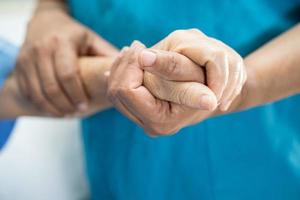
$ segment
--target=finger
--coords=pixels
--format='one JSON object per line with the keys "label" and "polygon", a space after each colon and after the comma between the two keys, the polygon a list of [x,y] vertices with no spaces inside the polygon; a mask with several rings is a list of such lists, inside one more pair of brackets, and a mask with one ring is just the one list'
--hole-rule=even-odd
{"label": "finger", "polygon": [[[153,111],[154,107],[153,107],[156,103],[155,99],[152,95],[146,88],[142,86],[142,82],[141,84],[140,82],[139,87],[132,87],[124,93],[121,93],[121,100],[133,114],[134,112],[136,116],[141,119],[145,119],[149,120],[153,115],[149,115],[149,110]],[[143,44],[138,41],[135,41],[131,44],[127,58],[126,59],[126,55],[124,56],[127,61],[127,69],[131,69],[130,68],[131,66],[136,68],[137,69],[141,70],[138,60],[138,56],[145,47]],[[145,102],[150,102],[150,104],[149,105]]]}
{"label": "finger", "polygon": [[29,88],[28,90],[26,80],[23,74],[18,71],[16,74],[17,82],[20,89],[21,93],[25,98],[29,98],[29,92],[28,94]]}
{"label": "finger", "polygon": [[239,88],[240,87],[239,82],[241,82],[243,77],[242,76],[242,62],[232,62],[230,67],[229,78],[228,83],[222,97],[220,101],[221,102],[220,107],[221,111],[226,111],[229,107],[232,101],[231,96],[235,96],[235,94],[234,93],[237,87]]}
{"label": "finger", "polygon": [[203,84],[195,82],[182,82],[170,81],[159,78],[154,75],[150,73],[146,73],[144,79],[144,84],[154,96],[160,99],[187,106],[204,110],[214,110],[217,105],[217,100],[215,95],[208,87]]}
{"label": "finger", "polygon": [[205,66],[207,74],[207,84],[210,89],[214,92],[217,97],[219,101],[223,94],[227,84],[229,76],[229,66],[228,59],[226,55],[222,53],[221,53],[217,55],[216,55],[211,59],[207,62],[206,66]]}
{"label": "finger", "polygon": [[128,108],[122,101],[122,99],[119,99],[115,98],[115,100],[113,104],[115,105],[117,110],[118,110],[134,122],[142,127],[143,127],[143,122],[139,119],[132,113],[131,112],[129,108],[128,110]]}
{"label": "finger", "polygon": [[30,66],[30,64],[27,53],[30,51],[22,49],[21,49],[16,62],[16,76],[18,85],[20,90],[22,94],[25,98],[29,99],[29,89],[26,80],[27,67],[26,67],[27,65]]}
{"label": "finger", "polygon": [[159,76],[167,80],[184,81],[193,81],[197,82],[204,83],[205,79],[204,71],[202,67],[196,64],[185,56],[175,52],[164,51],[162,50],[148,49],[142,51],[139,56],[139,62],[143,69],[154,74]]}
{"label": "finger", "polygon": [[38,56],[37,57],[37,70],[40,82],[41,87],[44,94],[47,99],[49,99],[52,104],[56,109],[61,111],[65,114],[69,114],[75,112],[75,108],[72,103],[68,98],[66,94],[59,84],[55,74],[55,72],[52,60],[52,55],[49,51],[43,50],[44,51],[40,50],[36,52]]}
{"label": "finger", "polygon": [[[110,87],[113,88],[126,88],[130,89],[132,88],[136,88],[142,85],[143,81],[143,71],[139,65],[137,61],[136,50],[131,47],[132,48],[126,47],[124,47],[120,53],[118,57],[112,67],[109,79]],[[138,47],[141,48],[143,47]]]}
{"label": "finger", "polygon": [[25,73],[25,79],[26,85],[27,85],[30,92],[28,93],[29,97],[34,104],[37,105],[38,108],[44,111],[48,114],[60,117],[62,116],[62,113],[54,107],[51,104],[44,96],[41,89],[38,77],[37,72],[35,67],[31,65],[27,65],[27,73]]}
{"label": "finger", "polygon": [[146,123],[147,122],[154,122],[159,121],[160,116],[167,116],[168,114],[167,115],[168,109],[167,111],[168,106],[162,104],[169,102],[165,102],[155,98],[144,86],[142,86],[138,87],[138,88],[125,91],[119,94],[120,97],[129,110],[137,116],[137,118],[142,119],[140,120]]}
{"label": "finger", "polygon": [[[247,71],[246,70],[242,70],[244,71],[243,74],[243,86],[247,80]],[[245,66],[244,65],[244,67],[245,67]]]}
{"label": "finger", "polygon": [[230,106],[237,96],[242,92],[243,86],[246,80],[246,76],[247,76],[245,72],[242,72],[237,84],[235,89],[232,93],[230,97],[227,99],[229,99],[228,101],[228,105],[226,105],[223,111],[228,110]]}
{"label": "finger", "polygon": [[216,49],[216,44],[208,40],[204,40],[193,35],[193,37],[189,39],[186,43],[179,45],[174,50],[187,57],[199,65],[205,67],[206,71],[207,79],[206,78],[207,84],[214,92],[219,100],[221,97],[227,84],[229,72],[229,64],[227,56],[223,47],[220,50],[220,47]]}
{"label": "finger", "polygon": [[[161,79],[161,82],[152,75],[152,81],[151,78],[151,74],[147,79],[148,72],[144,77],[144,84],[147,84],[147,80],[149,80],[153,83],[156,83],[157,87],[153,88],[152,92],[161,94],[160,99],[166,100],[196,108],[199,108],[205,110],[214,110],[217,105],[217,101],[213,92],[209,88],[202,84],[195,82],[188,82],[180,83],[173,81],[169,81]],[[199,66],[195,64],[184,56],[181,55],[174,52],[157,51],[156,59],[156,61],[163,66],[168,66],[168,64],[172,64],[167,60],[171,58],[171,62],[175,61],[175,65],[180,66],[181,64],[181,73],[178,69],[179,74],[173,70],[169,72],[163,70],[165,69],[160,68],[162,72],[165,72],[165,75],[172,74],[173,71],[174,78],[179,78],[186,75],[188,81],[188,77],[193,77],[193,73],[200,73],[202,76],[199,78],[203,78],[204,76],[203,72]],[[142,50],[144,51],[138,55],[142,55],[146,50]],[[186,67],[188,69],[184,70],[182,66]],[[186,72],[188,71],[192,72],[192,73]],[[184,64],[189,64],[186,66]],[[196,76],[194,76],[197,81]]]}
{"label": "finger", "polygon": [[120,55],[115,62],[112,67],[111,73],[109,77],[108,86],[108,96],[111,101],[115,103],[115,99],[122,99],[122,101],[126,106],[137,118],[141,119],[149,117],[149,114],[152,113],[153,109],[151,106],[155,103],[155,99],[147,89],[141,86],[143,82],[143,70],[138,66],[137,61],[133,61],[136,55],[134,49],[126,47],[121,51]]}
{"label": "finger", "polygon": [[61,86],[68,96],[72,103],[76,106],[79,111],[85,111],[88,106],[88,97],[84,89],[83,83],[80,76],[78,63],[77,62],[77,57],[76,52],[73,47],[69,43],[65,42],[60,42],[54,55],[54,63],[56,74]]}

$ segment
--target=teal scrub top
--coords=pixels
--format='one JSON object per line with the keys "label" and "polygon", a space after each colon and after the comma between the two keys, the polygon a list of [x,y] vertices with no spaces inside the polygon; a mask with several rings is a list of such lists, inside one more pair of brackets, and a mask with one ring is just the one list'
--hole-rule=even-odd
{"label": "teal scrub top", "polygon": [[[281,101],[246,111],[210,119],[193,126],[182,129],[179,133],[173,136],[154,139],[146,136],[143,130],[114,109],[107,110],[83,120],[83,136],[85,148],[87,171],[91,188],[92,199],[145,200],[212,200],[264,200],[268,199],[277,200],[300,200],[300,96],[294,96]],[[222,40],[244,56],[253,51],[271,39],[299,22],[300,0],[238,0],[159,0],[69,0],[72,15],[79,21],[92,29],[117,47],[128,45],[135,39],[139,40],[148,46],[155,44],[171,32],[177,29],[198,28],[210,36]]]}

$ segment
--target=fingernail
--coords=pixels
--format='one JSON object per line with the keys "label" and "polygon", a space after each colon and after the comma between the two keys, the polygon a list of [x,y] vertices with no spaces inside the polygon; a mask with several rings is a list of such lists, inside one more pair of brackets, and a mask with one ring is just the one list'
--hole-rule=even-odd
{"label": "fingernail", "polygon": [[205,109],[206,110],[214,110],[215,108],[214,101],[216,100],[210,95],[204,94],[206,95],[201,96],[200,100],[201,108]]}
{"label": "fingernail", "polygon": [[87,103],[83,102],[84,103],[79,103],[77,107],[79,111],[86,111],[88,107]]}
{"label": "fingernail", "polygon": [[142,64],[144,67],[148,67],[152,66],[155,62],[157,57],[155,53],[151,51],[147,50],[143,50],[141,53],[141,60]]}

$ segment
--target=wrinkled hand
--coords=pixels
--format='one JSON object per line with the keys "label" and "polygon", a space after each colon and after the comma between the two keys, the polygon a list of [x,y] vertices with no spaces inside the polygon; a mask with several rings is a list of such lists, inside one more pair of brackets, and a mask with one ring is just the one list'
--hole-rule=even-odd
{"label": "wrinkled hand", "polygon": [[83,111],[87,109],[90,98],[87,94],[84,87],[79,73],[78,60],[79,56],[91,55],[104,56],[115,55],[119,52],[113,47],[87,28],[77,23],[64,13],[54,10],[47,11],[38,13],[29,23],[27,36],[21,51],[17,62],[16,71],[18,82],[23,94],[40,109],[51,115],[58,116],[70,115],[76,112]]}
{"label": "wrinkled hand", "polygon": [[[215,95],[208,87],[201,83],[204,79],[203,74],[203,69],[188,59],[184,56],[174,52],[160,51],[157,55],[155,63],[156,68],[161,70],[155,70],[155,75],[148,73],[144,73],[141,64],[142,60],[138,57],[143,57],[142,52],[145,47],[138,42],[134,42],[130,48],[127,47],[123,49],[111,68],[110,75],[108,82],[108,97],[115,107],[132,120],[144,128],[146,132],[152,135],[164,135],[174,133],[183,127],[200,121],[213,114],[213,112],[217,105],[217,100]],[[175,61],[178,70],[173,73],[165,73],[164,69],[172,64]]]}
{"label": "wrinkled hand", "polygon": [[[242,57],[232,49],[220,41],[207,36],[197,29],[192,29],[188,30],[179,30],[172,33],[152,48],[157,49],[176,52],[186,56],[197,64],[205,69],[206,85],[216,94],[221,111],[226,111],[234,100],[240,93],[246,81],[247,76],[245,66]],[[154,63],[149,62],[155,55],[151,55],[151,51],[147,51],[145,55],[148,57],[148,63],[144,63],[144,69],[152,73],[155,68]],[[175,73],[180,70],[174,61],[173,63],[164,70]]]}
{"label": "wrinkled hand", "polygon": [[[197,123],[213,115],[220,114],[219,110],[214,110],[217,105],[217,99],[220,106],[220,110],[226,111],[237,96],[239,95],[246,80],[246,72],[242,58],[233,50],[221,42],[206,36],[198,30],[187,30],[175,31],[151,49],[143,50],[145,48],[135,42],[130,49],[125,48],[113,66],[108,86],[108,96],[117,109],[144,128],[147,133],[154,134],[168,134],[176,132],[182,128],[191,124]],[[204,80],[208,87],[202,84]],[[205,70],[204,74],[200,69]],[[143,70],[147,71],[144,75]],[[163,53],[163,50],[168,51]]]}

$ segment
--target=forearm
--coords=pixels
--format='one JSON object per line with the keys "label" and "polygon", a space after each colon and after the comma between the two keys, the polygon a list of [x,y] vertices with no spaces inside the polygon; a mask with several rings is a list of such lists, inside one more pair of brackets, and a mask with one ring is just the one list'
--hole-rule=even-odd
{"label": "forearm", "polygon": [[229,112],[241,110],[271,102],[293,95],[300,93],[300,25],[298,25],[270,42],[245,58],[245,62],[248,74],[248,78],[242,93],[236,100]]}
{"label": "forearm", "polygon": [[[79,60],[80,65],[80,71],[85,88],[87,92],[91,99],[87,113],[80,113],[76,116],[83,116],[91,114],[111,107],[110,103],[106,97],[106,81],[107,77],[103,74],[109,70],[114,58],[110,57],[102,58],[83,58]],[[48,114],[37,108],[22,95],[15,77],[13,73],[7,80],[0,94],[0,119],[15,118],[21,116],[48,116]]]}
{"label": "forearm", "polygon": [[13,75],[7,79],[3,88],[0,93],[0,119],[6,119],[15,118],[19,116],[28,115],[42,116],[43,114],[24,98],[20,91],[17,83],[16,80]]}

